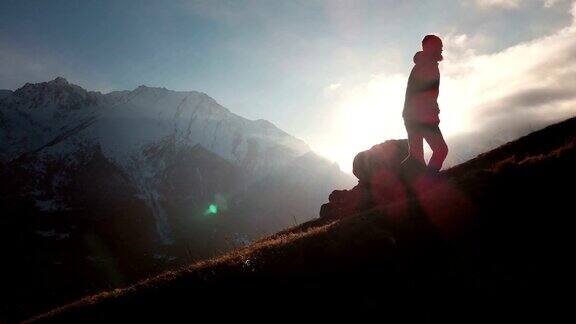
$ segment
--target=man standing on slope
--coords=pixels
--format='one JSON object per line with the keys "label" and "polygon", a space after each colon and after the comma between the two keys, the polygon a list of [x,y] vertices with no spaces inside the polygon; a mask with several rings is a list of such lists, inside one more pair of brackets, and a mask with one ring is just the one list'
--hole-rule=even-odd
{"label": "man standing on slope", "polygon": [[426,35],[422,41],[423,50],[416,53],[413,59],[415,64],[410,74],[407,85],[403,113],[404,121],[408,136],[409,150],[409,155],[404,162],[411,159],[418,161],[425,166],[423,149],[424,138],[431,148],[433,153],[428,164],[428,169],[433,172],[439,172],[448,152],[448,148],[439,128],[439,107],[437,101],[439,90],[440,76],[438,62],[443,60],[442,51],[443,45],[441,39],[434,35]]}

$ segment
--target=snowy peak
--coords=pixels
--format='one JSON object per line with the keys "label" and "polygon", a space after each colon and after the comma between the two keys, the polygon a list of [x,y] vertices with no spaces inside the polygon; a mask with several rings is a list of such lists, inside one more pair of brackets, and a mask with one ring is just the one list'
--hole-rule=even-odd
{"label": "snowy peak", "polygon": [[142,156],[142,149],[171,137],[178,148],[191,148],[198,144],[252,174],[262,174],[270,172],[310,150],[307,144],[285,132],[266,120],[249,120],[231,112],[205,93],[194,91],[174,91],[161,87],[151,87],[142,85],[131,91],[116,91],[106,94],[88,91],[59,77],[51,81],[25,85],[0,101],[0,149],[0,160],[10,160],[29,152],[60,156],[73,152],[78,145],[100,146],[106,157],[117,164],[126,166]]}
{"label": "snowy peak", "polygon": [[[100,125],[105,128],[99,134],[103,141],[116,152],[126,152],[129,148],[144,144],[148,144],[163,138],[172,137],[177,145],[192,147],[198,144],[229,161],[251,172],[260,171],[267,172],[292,159],[309,151],[309,147],[302,141],[281,130],[268,121],[262,120],[249,120],[233,113],[205,93],[194,91],[174,91],[163,88],[142,85],[131,91],[115,92],[104,95],[114,102],[114,108],[102,115]],[[125,130],[130,129],[129,135]]]}
{"label": "snowy peak", "polygon": [[62,77],[58,77],[52,81],[39,83],[27,83],[22,87],[18,89],[14,92],[15,100],[19,102],[21,107],[27,109],[38,109],[48,107],[66,111],[73,110],[77,110],[87,106],[94,106],[100,103],[102,95],[96,92],[89,92],[79,86],[70,83]]}
{"label": "snowy peak", "polygon": [[[203,92],[191,91],[176,91],[167,89],[163,87],[152,87],[141,85],[134,90],[127,92],[123,92],[123,94],[129,96],[133,104],[138,104],[144,106],[150,106],[155,103],[164,100],[178,100],[181,107],[180,108],[186,104],[195,103],[193,102],[199,103],[200,108],[205,108],[204,110],[214,113],[227,114],[231,114],[231,112],[226,108],[222,106],[214,99]],[[118,92],[107,94],[114,97]],[[170,109],[168,106],[166,109]]]}
{"label": "snowy peak", "polygon": [[69,85],[69,82],[64,78],[60,76],[59,76],[54,79],[54,80],[47,82],[50,84],[52,84],[58,86],[65,86]]}
{"label": "snowy peak", "polygon": [[[56,143],[54,139],[63,139],[82,129],[81,125],[87,125],[87,121],[94,119],[99,107],[106,105],[106,100],[100,92],[89,92],[78,86],[70,83],[65,79],[60,77],[48,82],[36,83],[27,83],[22,87],[3,98],[0,102],[0,159],[9,161],[25,153],[35,152],[50,143]],[[75,148],[70,147],[69,152]]]}

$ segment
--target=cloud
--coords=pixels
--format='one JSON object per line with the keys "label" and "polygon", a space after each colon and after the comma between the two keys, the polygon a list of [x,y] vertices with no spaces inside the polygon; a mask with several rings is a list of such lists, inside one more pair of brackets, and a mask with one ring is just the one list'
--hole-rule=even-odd
{"label": "cloud", "polygon": [[[464,158],[516,138],[542,126],[576,115],[576,43],[576,20],[572,19],[572,24],[549,35],[511,46],[495,53],[478,55],[472,46],[447,46],[446,58],[442,65],[441,93],[439,101],[444,119],[443,126],[453,131],[447,135],[462,139],[456,150],[462,152],[466,143],[475,143],[478,149],[460,155]],[[575,18],[576,10],[576,2],[571,7],[571,13]]]}
{"label": "cloud", "polygon": [[556,5],[561,2],[564,2],[564,0],[543,0],[543,6],[546,8],[550,8]]}
{"label": "cloud", "polygon": [[[525,0],[475,0],[476,4],[481,8],[486,9],[503,9],[507,10],[516,9],[520,8],[522,4],[526,2]],[[544,8],[550,8],[555,6],[566,1],[564,0],[540,0]]]}
{"label": "cloud", "polygon": [[[569,99],[569,93],[574,90],[572,81],[576,75],[576,63],[574,59],[576,52],[576,24],[573,24],[550,35],[512,46],[493,54],[476,55],[473,49],[458,52],[454,51],[446,54],[447,59],[442,63],[447,86],[462,93],[466,93],[468,98],[475,98],[471,103],[483,113],[486,106],[494,106],[496,101],[502,107],[534,106],[543,108],[545,104]],[[478,113],[470,114],[476,118]]]}
{"label": "cloud", "polygon": [[342,85],[339,83],[334,83],[332,84],[331,84],[327,87],[331,90],[334,90],[340,87]]}
{"label": "cloud", "polygon": [[[496,52],[479,54],[478,48],[486,39],[477,35],[453,34],[439,35],[444,41],[444,61],[440,63],[441,77],[439,103],[441,110],[441,126],[451,148],[447,165],[455,164],[547,125],[576,115],[576,18],[571,24],[548,35],[513,45]],[[348,113],[340,113],[339,127],[353,122],[359,126],[353,127],[333,145],[340,145],[347,138],[364,145],[379,143],[388,138],[405,137],[400,114],[408,74],[382,75],[359,84],[339,88],[343,102],[359,97],[342,110]],[[361,147],[349,146],[346,154],[342,153],[337,159],[345,170],[349,170],[353,156]],[[355,112],[365,112],[365,116],[352,118]],[[576,2],[569,11],[576,17]],[[371,127],[380,127],[377,132],[368,133]]]}
{"label": "cloud", "polygon": [[476,3],[482,8],[492,8],[511,9],[515,9],[519,7],[521,3],[521,0],[476,0]]}

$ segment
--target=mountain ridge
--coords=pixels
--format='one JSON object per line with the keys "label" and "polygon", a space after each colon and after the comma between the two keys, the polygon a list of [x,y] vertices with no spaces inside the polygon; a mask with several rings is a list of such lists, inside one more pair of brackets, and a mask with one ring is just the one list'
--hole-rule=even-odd
{"label": "mountain ridge", "polygon": [[[299,155],[311,149],[302,141],[293,137],[275,126],[270,121],[263,124],[261,119],[252,121],[235,114],[218,104],[215,100],[204,93],[195,91],[173,91],[165,88],[142,86],[130,91],[115,91],[108,94],[102,94],[98,92],[87,91],[80,87],[70,83],[60,76],[52,81],[34,84],[28,83],[2,98],[5,107],[0,106],[0,113],[4,110],[6,115],[10,109],[20,109],[30,110],[37,106],[41,107],[56,106],[51,111],[46,111],[59,119],[67,116],[56,115],[56,112],[64,110],[78,110],[79,108],[108,105],[118,111],[118,106],[126,105],[135,100],[140,100],[140,108],[150,106],[150,101],[157,101],[169,95],[181,97],[179,102],[174,102],[178,106],[173,117],[179,117],[187,100],[194,99],[202,105],[195,108],[197,110],[201,108],[208,112],[220,114],[228,114],[241,127],[245,127],[252,123],[256,125],[263,125],[281,136],[294,139],[296,143],[293,147]],[[51,116],[39,115],[33,124],[55,124],[60,128],[65,127],[60,123],[55,123],[53,119],[48,120]],[[103,108],[98,111],[88,112],[83,118],[94,117],[99,118],[103,112]],[[13,150],[17,143],[12,141],[10,147],[3,147],[4,151]],[[8,124],[6,120],[9,116],[0,117],[4,120],[4,124]],[[10,136],[9,128],[2,130]],[[52,138],[57,138],[59,133],[55,133]],[[135,113],[142,114],[146,111],[137,112],[131,109]],[[67,128],[75,128],[74,125],[68,125]],[[282,145],[292,145],[285,141]],[[157,113],[161,115],[162,111],[157,109]],[[36,147],[44,146],[37,143]],[[204,147],[210,147],[205,142]],[[3,157],[4,161],[10,157]],[[203,106],[209,107],[207,111]],[[301,148],[296,148],[299,144]],[[29,102],[28,98],[33,100]]]}

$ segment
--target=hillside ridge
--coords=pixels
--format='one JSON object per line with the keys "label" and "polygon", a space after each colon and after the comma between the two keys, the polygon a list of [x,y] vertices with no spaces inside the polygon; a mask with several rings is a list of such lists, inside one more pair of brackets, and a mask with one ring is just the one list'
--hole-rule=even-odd
{"label": "hillside ridge", "polygon": [[[560,234],[567,226],[571,192],[562,188],[573,184],[576,179],[574,164],[576,157],[576,117],[530,134],[443,172],[441,178],[434,178],[433,189],[421,192],[413,190],[406,199],[375,207],[336,219],[320,218],[262,239],[245,248],[148,279],[130,287],[90,296],[33,318],[32,322],[96,322],[114,320],[152,319],[170,321],[191,311],[221,317],[234,317],[235,313],[256,305],[265,312],[294,311],[294,301],[306,311],[306,305],[336,310],[330,315],[383,316],[396,322],[483,322],[496,316],[501,320],[560,316],[554,298],[550,298],[550,289],[566,279],[560,272],[571,238]],[[223,308],[227,310],[226,314],[210,313]],[[546,217],[554,220],[553,225],[546,225]],[[154,306],[143,309],[141,305]],[[217,299],[217,305],[210,302]]]}

